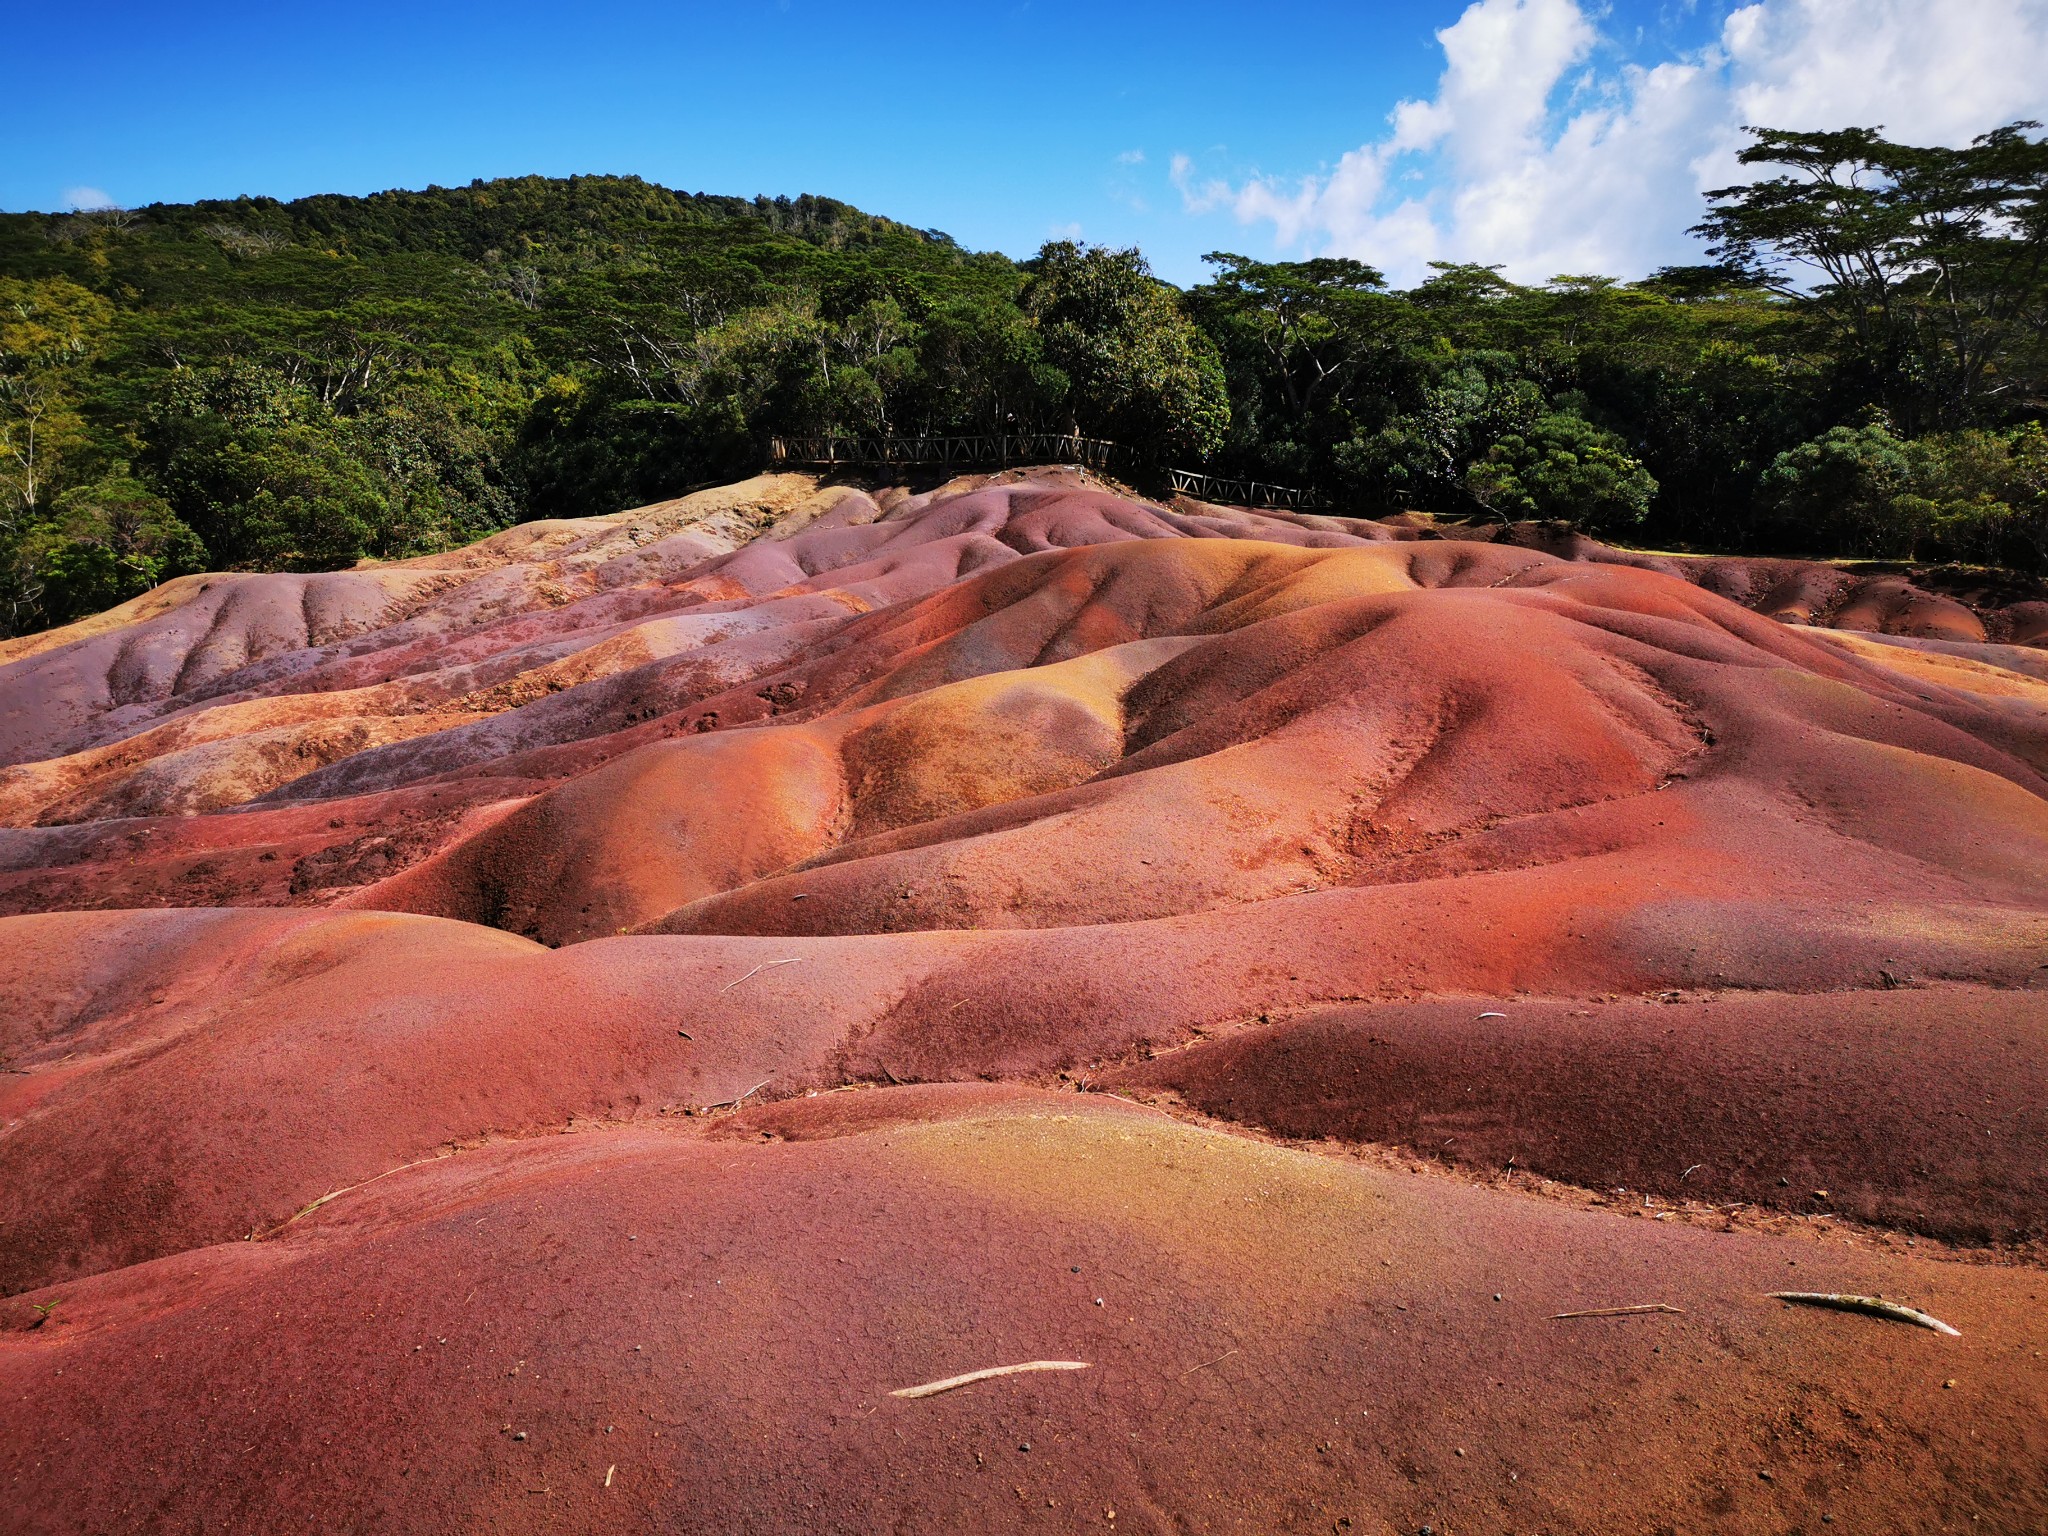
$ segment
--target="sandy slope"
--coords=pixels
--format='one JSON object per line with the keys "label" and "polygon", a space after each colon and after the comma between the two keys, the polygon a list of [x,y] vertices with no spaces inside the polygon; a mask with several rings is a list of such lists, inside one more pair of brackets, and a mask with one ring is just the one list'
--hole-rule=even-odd
{"label": "sandy slope", "polygon": [[[2043,1528],[2048,1388],[2037,1253],[2048,1193],[2048,674],[2018,608],[1995,612],[1840,571],[1428,538],[1426,528],[1138,503],[1061,470],[908,494],[774,476],[607,519],[519,528],[447,557],[323,576],[195,577],[64,634],[11,644],[0,678],[0,1190],[1,1530],[1677,1530]],[[1882,1290],[1947,1316],[1963,1339],[1767,1301],[1776,1288]],[[911,1402],[891,1387],[1040,1356],[1091,1362]],[[1550,1312],[1641,1300],[1683,1313],[1557,1323]]]}

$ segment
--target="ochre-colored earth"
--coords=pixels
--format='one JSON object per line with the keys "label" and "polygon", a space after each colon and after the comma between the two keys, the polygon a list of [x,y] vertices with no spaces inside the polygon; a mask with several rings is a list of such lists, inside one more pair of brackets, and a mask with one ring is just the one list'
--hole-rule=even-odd
{"label": "ochre-colored earth", "polygon": [[[329,574],[186,577],[95,620],[0,646],[0,1531],[15,1532],[1441,1532],[2048,1531],[2048,649],[2048,613],[1830,566],[1640,555],[1527,529],[1495,533],[1142,502],[1069,470],[1034,470],[885,492],[780,474],[603,519],[525,525],[453,554]],[[1770,1299],[1784,1289],[1877,1295],[1941,1317],[1961,1336]],[[1087,1362],[905,1399],[895,1389],[1041,1359]]]}

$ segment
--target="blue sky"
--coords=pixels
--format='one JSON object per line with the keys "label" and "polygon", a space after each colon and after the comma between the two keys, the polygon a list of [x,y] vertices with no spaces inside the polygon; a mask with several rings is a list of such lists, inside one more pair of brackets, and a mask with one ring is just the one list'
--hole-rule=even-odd
{"label": "blue sky", "polygon": [[1771,0],[1740,7],[1708,0],[1478,0],[1474,3],[1084,5],[1051,0],[992,7],[780,3],[400,6],[371,0],[345,7],[133,4],[30,7],[13,25],[15,97],[0,163],[0,207],[51,209],[104,197],[127,206],[251,192],[286,197],[526,173],[625,172],[695,191],[821,193],[1018,256],[1055,234],[1143,247],[1169,279],[1195,281],[1210,248],[1293,255],[1341,249],[1411,277],[1432,257],[1501,261],[1521,277],[1596,266],[1629,274],[1683,254],[1701,183],[1717,184],[1743,110],[1853,117],[1952,140],[2048,100],[2048,0]]}

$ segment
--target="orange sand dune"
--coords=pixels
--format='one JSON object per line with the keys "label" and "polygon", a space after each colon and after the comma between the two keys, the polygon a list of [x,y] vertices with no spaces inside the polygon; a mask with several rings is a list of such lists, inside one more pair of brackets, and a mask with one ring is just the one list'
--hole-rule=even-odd
{"label": "orange sand dune", "polygon": [[[1370,1531],[1898,1528],[2038,1532],[2048,1520],[2040,1245],[2048,1227],[2048,670],[2021,614],[1819,566],[1638,556],[1525,531],[1483,542],[1397,524],[1140,503],[1072,471],[1037,469],[909,493],[779,474],[608,518],[520,527],[448,556],[321,576],[194,577],[0,658],[0,1530],[531,1529]],[[1962,1337],[1769,1301],[1768,1290],[1881,1292],[1943,1316]],[[903,1400],[892,1389],[1042,1358],[1088,1362]],[[1558,1321],[1554,1312],[1654,1301],[1680,1311]]]}
{"label": "orange sand dune", "polygon": [[[0,1393],[23,1422],[0,1446],[0,1469],[25,1529],[726,1530],[1771,1530],[1892,1510],[1939,1528],[2037,1529],[2047,1517],[2044,1334],[2024,1273],[1632,1221],[1261,1146],[1120,1107],[1016,1092],[871,1110],[834,1136],[832,1095],[766,1124],[751,1145],[649,1127],[615,1127],[458,1153],[341,1197],[264,1239],[199,1249],[68,1289],[43,1327],[0,1336]],[[1766,1300],[1781,1288],[1884,1290],[1952,1319],[1961,1339]],[[1015,1376],[920,1400],[891,1393],[976,1369],[1046,1359],[1084,1361],[1087,1370]],[[1649,1301],[1678,1314],[1557,1321],[1553,1313]]]}

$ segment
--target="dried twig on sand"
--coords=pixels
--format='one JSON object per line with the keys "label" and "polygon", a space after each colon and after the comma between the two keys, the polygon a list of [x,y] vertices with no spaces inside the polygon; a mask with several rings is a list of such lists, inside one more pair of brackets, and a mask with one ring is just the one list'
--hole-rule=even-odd
{"label": "dried twig on sand", "polygon": [[798,963],[804,957],[790,957],[759,964],[740,977],[720,989],[720,996],[765,970],[793,963]]}
{"label": "dried twig on sand", "polygon": [[988,1379],[1018,1374],[1045,1371],[1072,1371],[1090,1368],[1090,1362],[1050,1360],[1038,1360],[1011,1365],[987,1368],[912,1387],[893,1390],[889,1395],[905,1398],[921,1398],[949,1391]]}
{"label": "dried twig on sand", "polygon": [[1857,1312],[1926,1328],[1948,1336],[1960,1337],[1960,1330],[1920,1310],[1874,1297],[1837,1293],[1780,1292],[1766,1294],[1789,1303]]}
{"label": "dried twig on sand", "polygon": [[1683,1315],[1683,1309],[1664,1303],[1646,1303],[1566,1312],[1552,1315],[1554,1320],[1610,1317],[1653,1314]]}
{"label": "dried twig on sand", "polygon": [[261,1241],[270,1238],[335,1199],[384,1179],[434,1161],[438,1161],[450,1154],[442,1153],[425,1158],[411,1161],[354,1184],[336,1188],[306,1204],[284,1220],[263,1231],[250,1233],[250,1240]]}
{"label": "dried twig on sand", "polygon": [[1240,1352],[1239,1349],[1234,1348],[1223,1354],[1194,1366],[1183,1372],[1179,1379],[1183,1380],[1195,1373],[1217,1364],[1226,1359]]}
{"label": "dried twig on sand", "polygon": [[705,1106],[708,1109],[716,1109],[736,1107],[746,1099],[767,1085],[772,1081],[772,1077],[764,1079],[733,1099],[722,1101]]}

